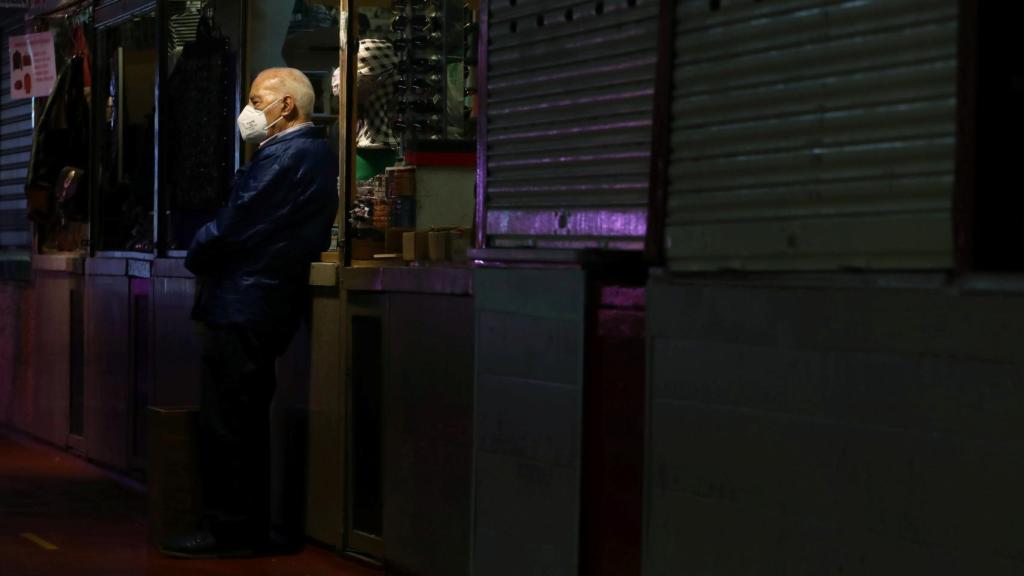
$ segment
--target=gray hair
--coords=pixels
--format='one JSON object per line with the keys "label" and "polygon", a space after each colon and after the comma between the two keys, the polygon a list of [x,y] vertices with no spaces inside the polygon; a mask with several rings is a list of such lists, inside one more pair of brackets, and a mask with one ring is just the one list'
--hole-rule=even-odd
{"label": "gray hair", "polygon": [[298,69],[292,68],[269,68],[259,75],[268,75],[268,89],[275,92],[280,96],[291,96],[293,99],[301,117],[308,119],[312,117],[315,99],[315,94],[312,84],[306,75]]}

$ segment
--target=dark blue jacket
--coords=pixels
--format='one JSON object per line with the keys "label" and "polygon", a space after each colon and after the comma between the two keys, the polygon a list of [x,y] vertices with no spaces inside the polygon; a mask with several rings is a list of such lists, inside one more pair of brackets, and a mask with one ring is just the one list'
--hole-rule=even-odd
{"label": "dark blue jacket", "polygon": [[330,233],[338,205],[337,184],[337,160],[318,128],[309,126],[275,137],[258,150],[251,161],[236,172],[228,204],[196,234],[185,261],[186,267],[201,279],[194,317],[212,326],[244,327],[279,354],[284,351],[303,315],[307,303],[309,264],[329,247]]}

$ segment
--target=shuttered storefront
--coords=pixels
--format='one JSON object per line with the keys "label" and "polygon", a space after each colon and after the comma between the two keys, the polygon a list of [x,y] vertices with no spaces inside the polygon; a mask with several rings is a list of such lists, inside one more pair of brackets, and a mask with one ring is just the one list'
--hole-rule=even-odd
{"label": "shuttered storefront", "polygon": [[952,198],[954,189],[957,70],[957,3],[946,0],[817,0],[733,1],[681,0],[676,5],[671,143],[665,247],[669,267],[676,271],[730,269],[769,270],[822,270],[843,268],[906,269],[948,268],[953,262]]}
{"label": "shuttered storefront", "polygon": [[526,0],[490,2],[488,17],[486,140],[485,236],[488,247],[517,247],[642,249],[647,222],[652,116],[658,20],[658,0],[555,1]]}
{"label": "shuttered storefront", "polygon": [[24,187],[32,144],[32,112],[30,99],[10,100],[10,62],[8,56],[8,37],[11,32],[22,33],[23,26],[15,30],[9,27],[0,30],[2,36],[0,66],[0,138],[0,253],[11,250],[28,249],[31,244],[29,225],[26,215],[26,207]]}

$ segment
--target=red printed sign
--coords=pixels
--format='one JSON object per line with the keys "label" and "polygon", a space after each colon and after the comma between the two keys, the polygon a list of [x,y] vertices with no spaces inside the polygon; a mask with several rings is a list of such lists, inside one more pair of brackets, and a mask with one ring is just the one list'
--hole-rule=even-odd
{"label": "red printed sign", "polygon": [[52,31],[20,36],[10,36],[9,41],[10,75],[10,95],[12,99],[47,96],[51,93],[56,77],[56,64]]}

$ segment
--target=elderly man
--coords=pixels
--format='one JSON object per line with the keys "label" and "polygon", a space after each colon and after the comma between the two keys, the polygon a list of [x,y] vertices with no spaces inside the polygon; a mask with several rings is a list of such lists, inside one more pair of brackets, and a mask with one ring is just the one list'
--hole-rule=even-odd
{"label": "elderly man", "polygon": [[227,206],[197,233],[184,264],[201,280],[193,315],[204,327],[200,421],[200,455],[204,508],[203,525],[197,532],[163,542],[160,550],[171,555],[190,557],[238,556],[261,550],[269,536],[269,408],[275,386],[275,360],[287,347],[306,307],[308,265],[327,247],[338,204],[337,187],[337,162],[321,132],[310,121],[314,100],[313,89],[308,78],[296,69],[278,68],[263,71],[252,83],[248,104],[237,120],[242,139],[259,147],[249,163],[237,171]]}

